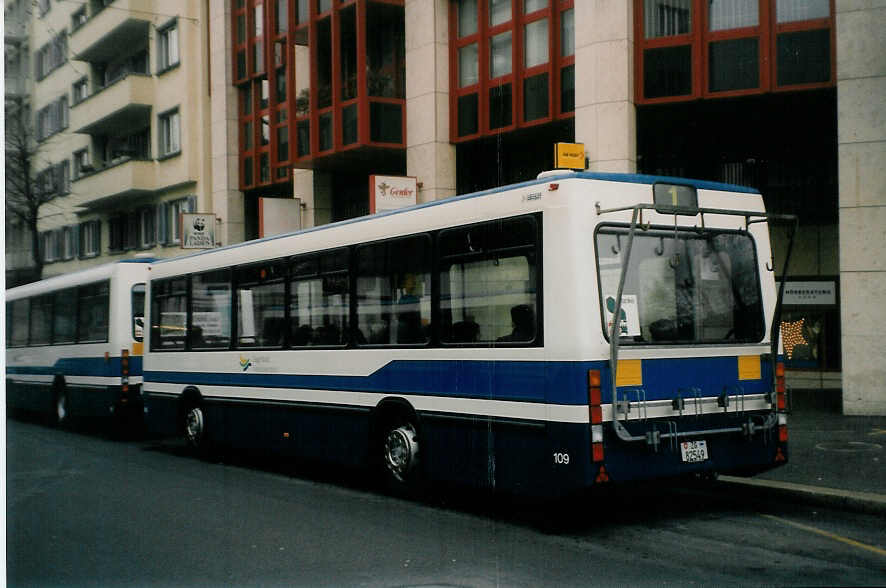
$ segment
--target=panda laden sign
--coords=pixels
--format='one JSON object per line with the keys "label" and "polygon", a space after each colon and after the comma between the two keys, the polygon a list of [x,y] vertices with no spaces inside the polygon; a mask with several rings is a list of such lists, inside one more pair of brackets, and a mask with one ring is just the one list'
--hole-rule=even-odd
{"label": "panda laden sign", "polygon": [[215,214],[193,213],[184,213],[181,215],[182,229],[182,236],[181,245],[183,249],[206,249],[216,247],[216,221]]}

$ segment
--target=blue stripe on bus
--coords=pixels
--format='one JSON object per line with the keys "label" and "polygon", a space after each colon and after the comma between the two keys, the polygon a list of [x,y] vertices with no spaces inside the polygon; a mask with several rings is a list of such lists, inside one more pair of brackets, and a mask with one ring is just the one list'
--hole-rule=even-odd
{"label": "blue stripe on bus", "polygon": [[[581,362],[459,361],[402,360],[391,362],[369,376],[340,376],[273,374],[242,372],[221,373],[154,371],[144,372],[145,383],[153,382],[192,385],[308,389],[456,397],[505,401],[541,402],[569,405],[587,404],[587,372],[591,369],[601,369],[603,402],[611,402],[610,386],[611,380],[607,361]],[[648,401],[674,398],[681,388],[699,387],[703,396],[719,396],[727,386],[740,386],[745,394],[762,394],[769,390],[771,370],[765,361],[761,366],[761,379],[739,381],[736,356],[723,357],[643,360],[643,387]]]}
{"label": "blue stripe on bus", "polygon": [[[121,375],[121,357],[111,357],[107,360],[103,357],[81,357],[79,358],[64,358],[57,360],[52,366],[35,366],[31,365],[23,366],[7,366],[7,374],[32,375],[49,375],[94,376],[117,377]],[[131,376],[137,376],[142,374],[143,358],[139,356],[130,356],[129,361],[129,371]]]}

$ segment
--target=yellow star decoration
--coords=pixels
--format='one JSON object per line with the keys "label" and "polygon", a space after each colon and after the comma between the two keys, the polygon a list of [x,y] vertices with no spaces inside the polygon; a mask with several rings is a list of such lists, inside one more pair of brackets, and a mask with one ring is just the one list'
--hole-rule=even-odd
{"label": "yellow star decoration", "polygon": [[806,345],[807,341],[803,334],[803,326],[806,318],[801,318],[800,320],[791,322],[785,321],[781,322],[781,332],[785,353],[788,359],[791,359],[794,347],[798,345]]}

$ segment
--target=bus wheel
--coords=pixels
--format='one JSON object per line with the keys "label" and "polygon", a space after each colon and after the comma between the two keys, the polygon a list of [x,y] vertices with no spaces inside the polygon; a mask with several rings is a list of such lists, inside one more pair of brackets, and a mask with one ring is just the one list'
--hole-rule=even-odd
{"label": "bus wheel", "polygon": [[53,398],[54,399],[52,411],[50,416],[51,422],[54,426],[62,426],[66,424],[69,418],[68,403],[66,389],[62,382],[55,382]]}
{"label": "bus wheel", "polygon": [[185,438],[189,446],[195,449],[202,449],[205,445],[205,439],[206,428],[204,412],[201,405],[195,404],[190,406],[185,410],[184,415],[183,429]]}
{"label": "bus wheel", "polygon": [[419,459],[419,438],[415,427],[411,422],[398,425],[393,425],[387,428],[383,443],[383,462],[389,478],[395,485],[403,487],[409,485],[414,479]]}

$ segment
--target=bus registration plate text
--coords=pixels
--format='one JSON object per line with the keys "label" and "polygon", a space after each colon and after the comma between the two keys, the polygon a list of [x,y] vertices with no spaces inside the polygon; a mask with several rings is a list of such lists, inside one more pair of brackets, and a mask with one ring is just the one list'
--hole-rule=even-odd
{"label": "bus registration plate text", "polygon": [[707,445],[705,440],[699,440],[697,441],[685,441],[681,443],[681,447],[682,461],[689,463],[701,462],[708,459],[708,452]]}

